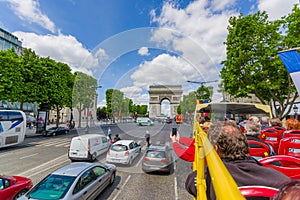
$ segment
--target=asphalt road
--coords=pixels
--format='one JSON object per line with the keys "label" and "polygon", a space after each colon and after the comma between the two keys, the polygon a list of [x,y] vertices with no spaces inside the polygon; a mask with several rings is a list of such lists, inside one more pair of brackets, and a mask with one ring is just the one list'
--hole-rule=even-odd
{"label": "asphalt road", "polygon": [[[185,200],[194,199],[187,192],[184,186],[187,175],[191,172],[191,163],[178,159],[174,153],[175,163],[175,169],[173,173],[169,175],[160,173],[146,174],[141,171],[141,159],[145,151],[144,138],[147,129],[151,134],[151,144],[170,143],[169,134],[173,127],[177,127],[181,135],[189,137],[192,132],[192,127],[185,124],[178,125],[174,124],[162,124],[157,122],[152,126],[138,126],[133,123],[128,123],[112,125],[105,125],[89,128],[88,133],[107,133],[108,126],[111,127],[113,134],[118,134],[123,139],[134,139],[142,143],[143,147],[140,155],[131,166],[117,165],[117,175],[114,184],[102,192],[97,199],[120,200],[118,199],[127,200],[161,200],[166,199]],[[1,174],[12,175],[19,175],[31,178],[35,184],[41,180],[47,175],[56,169],[71,162],[67,156],[67,149],[72,137],[86,133],[85,129],[72,130],[68,135],[61,135],[53,137],[45,137],[41,136],[35,137],[27,137],[23,143],[17,146],[0,150],[0,170]],[[105,162],[105,153],[98,157],[96,162]]]}

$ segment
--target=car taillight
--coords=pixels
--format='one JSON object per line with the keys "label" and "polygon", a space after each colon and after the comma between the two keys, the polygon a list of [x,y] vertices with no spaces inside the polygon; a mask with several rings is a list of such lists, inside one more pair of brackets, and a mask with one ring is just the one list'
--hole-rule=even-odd
{"label": "car taillight", "polygon": [[161,162],[168,163],[170,161],[166,158],[164,159],[162,159]]}
{"label": "car taillight", "polygon": [[149,158],[145,157],[142,159],[145,161],[149,161]]}
{"label": "car taillight", "polygon": [[125,151],[125,156],[129,156],[129,151]]}

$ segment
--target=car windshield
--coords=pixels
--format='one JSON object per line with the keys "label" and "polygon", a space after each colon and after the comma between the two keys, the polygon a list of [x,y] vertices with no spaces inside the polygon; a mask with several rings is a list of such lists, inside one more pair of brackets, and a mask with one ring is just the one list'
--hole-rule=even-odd
{"label": "car windshield", "polygon": [[119,144],[115,144],[117,145],[113,145],[111,148],[111,150],[118,151],[124,151],[128,150],[128,147],[125,145]]}
{"label": "car windshield", "polygon": [[76,177],[68,176],[54,175],[50,175],[47,177],[32,189],[26,196],[29,198],[44,200],[51,200],[63,198],[66,194]]}
{"label": "car windshield", "polygon": [[47,130],[56,130],[58,128],[56,127],[52,127]]}
{"label": "car windshield", "polygon": [[165,152],[156,150],[150,150],[152,151],[147,151],[146,155],[145,156],[145,157],[154,158],[165,158],[166,157]]}

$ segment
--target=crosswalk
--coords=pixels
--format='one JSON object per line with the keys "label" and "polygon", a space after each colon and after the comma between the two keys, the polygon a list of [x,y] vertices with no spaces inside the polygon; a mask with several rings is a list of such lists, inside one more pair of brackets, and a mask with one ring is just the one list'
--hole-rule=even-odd
{"label": "crosswalk", "polygon": [[37,139],[27,144],[32,145],[39,146],[50,147],[50,146],[57,147],[68,147],[70,144],[72,138],[52,138],[50,139],[45,139],[43,140]]}

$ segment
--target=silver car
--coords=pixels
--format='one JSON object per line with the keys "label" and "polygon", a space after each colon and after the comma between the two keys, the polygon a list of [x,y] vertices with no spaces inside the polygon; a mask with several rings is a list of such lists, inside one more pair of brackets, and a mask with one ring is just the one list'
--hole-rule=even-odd
{"label": "silver car", "polygon": [[138,157],[141,152],[141,145],[135,141],[133,140],[120,140],[112,144],[112,145],[108,151],[107,150],[106,162],[118,164],[126,164],[130,166],[135,158]]}
{"label": "silver car", "polygon": [[170,148],[166,145],[151,145],[147,150],[144,156],[143,155],[142,165],[142,169],[145,173],[156,172],[165,172],[169,174],[173,173],[174,168],[173,157]]}
{"label": "silver car", "polygon": [[113,184],[115,178],[116,170],[116,166],[111,164],[97,163],[80,162],[76,162],[67,165],[58,169],[49,175],[41,181],[24,195],[17,200],[47,200],[59,200],[92,200],[96,199],[99,194],[109,185]]}

